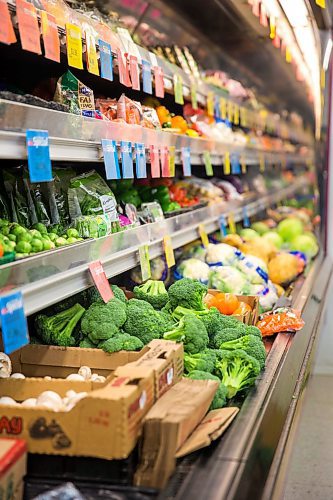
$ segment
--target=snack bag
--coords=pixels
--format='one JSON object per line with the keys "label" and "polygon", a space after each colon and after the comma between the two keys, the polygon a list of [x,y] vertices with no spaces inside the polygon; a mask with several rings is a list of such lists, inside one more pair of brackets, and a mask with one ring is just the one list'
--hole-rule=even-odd
{"label": "snack bag", "polygon": [[117,106],[117,119],[124,120],[129,124],[136,125],[141,125],[142,117],[142,112],[141,103],[130,99],[123,94],[122,94],[118,101]]}
{"label": "snack bag", "polygon": [[67,105],[69,108],[71,113],[76,114],[82,114],[83,116],[96,117],[94,95],[92,90],[81,82],[68,70],[65,74],[61,76],[57,83],[57,86],[54,98],[55,101]]}
{"label": "snack bag", "polygon": [[99,110],[104,117],[111,121],[113,121],[117,119],[117,100],[115,99],[97,99],[96,102],[96,109]]}
{"label": "snack bag", "polygon": [[289,308],[278,308],[273,311],[264,314],[260,316],[259,320],[256,326],[260,329],[263,337],[273,335],[277,333],[284,332],[288,332],[292,333],[302,329],[305,323],[304,322],[299,311]]}

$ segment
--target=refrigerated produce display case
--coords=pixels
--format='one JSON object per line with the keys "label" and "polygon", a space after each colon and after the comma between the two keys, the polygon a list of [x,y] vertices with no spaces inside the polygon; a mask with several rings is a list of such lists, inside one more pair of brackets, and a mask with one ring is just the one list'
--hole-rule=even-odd
{"label": "refrigerated produce display case", "polygon": [[[285,478],[284,453],[319,340],[332,268],[330,224],[331,178],[329,170],[330,148],[332,0],[259,0],[237,1],[138,0],[122,1],[9,0],[1,2],[0,36],[2,63],[0,84],[0,300],[3,353],[0,353],[0,438],[18,439],[27,460],[11,487],[28,499],[59,487],[59,497],[150,499],[182,498],[227,499],[273,498]],[[251,375],[233,391],[227,381],[228,355],[240,349],[251,365]],[[258,336],[267,360],[262,364],[238,339]],[[234,331],[218,342],[212,307],[219,318],[230,316],[222,329]],[[173,292],[185,281],[198,290],[199,299],[186,292]],[[204,368],[200,356],[210,351],[215,358],[211,368]],[[265,333],[263,323],[278,317],[278,326]],[[200,340],[190,338],[195,328],[201,330]],[[217,404],[217,388],[223,396]]]}

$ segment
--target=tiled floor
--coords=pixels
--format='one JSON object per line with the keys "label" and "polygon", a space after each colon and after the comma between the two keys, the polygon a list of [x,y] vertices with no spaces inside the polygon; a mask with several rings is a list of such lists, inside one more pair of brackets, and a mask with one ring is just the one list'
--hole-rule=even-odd
{"label": "tiled floor", "polygon": [[302,410],[291,456],[283,500],[333,500],[333,376],[319,375],[313,375],[308,384]]}

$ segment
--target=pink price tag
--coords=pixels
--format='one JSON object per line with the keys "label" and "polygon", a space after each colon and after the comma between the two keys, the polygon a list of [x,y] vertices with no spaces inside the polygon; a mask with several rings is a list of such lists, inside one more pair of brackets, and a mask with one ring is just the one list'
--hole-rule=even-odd
{"label": "pink price tag", "polygon": [[128,69],[127,60],[126,56],[123,53],[120,48],[117,48],[117,58],[119,75],[119,79],[120,83],[128,87],[131,87],[131,82]]}
{"label": "pink price tag", "polygon": [[102,265],[100,261],[96,261],[89,264],[89,270],[91,274],[93,280],[104,302],[107,303],[114,297],[113,291],[111,289],[109,283],[107,279]]}
{"label": "pink price tag", "polygon": [[153,69],[154,74],[155,92],[156,97],[160,98],[164,98],[165,93],[164,90],[164,75],[163,70],[160,66],[155,66]]}
{"label": "pink price tag", "polygon": [[153,145],[151,145],[150,148],[150,153],[151,173],[151,177],[154,178],[160,178],[161,175],[160,170],[160,165],[159,152],[157,148]]}
{"label": "pink price tag", "polygon": [[136,56],[130,55],[129,58],[129,62],[130,74],[132,85],[133,90],[140,90],[140,81],[139,74],[138,61]]}
{"label": "pink price tag", "polygon": [[168,146],[165,146],[161,148],[161,165],[162,177],[170,177],[169,157],[169,150]]}

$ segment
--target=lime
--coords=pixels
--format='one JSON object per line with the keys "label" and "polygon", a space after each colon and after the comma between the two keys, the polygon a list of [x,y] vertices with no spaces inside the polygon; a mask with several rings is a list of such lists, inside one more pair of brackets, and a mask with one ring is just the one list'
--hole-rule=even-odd
{"label": "lime", "polygon": [[53,242],[58,238],[58,235],[56,233],[52,232],[51,231],[48,235],[50,240]]}
{"label": "lime", "polygon": [[55,248],[55,244],[52,241],[45,239],[42,240],[43,246],[43,250],[50,250],[54,248]]}
{"label": "lime", "polygon": [[79,235],[78,231],[74,228],[71,228],[67,230],[67,234],[68,238],[78,238],[79,236]]}
{"label": "lime", "polygon": [[67,245],[67,241],[66,239],[62,237],[58,237],[55,241],[56,248],[57,247],[58,247],[62,246]]}
{"label": "lime", "polygon": [[36,229],[32,229],[28,232],[32,235],[32,238],[36,238],[41,239],[42,237],[41,233],[37,230]]}
{"label": "lime", "polygon": [[39,252],[43,250],[43,242],[41,239],[37,238],[33,238],[30,243],[31,245],[31,250],[34,252]]}
{"label": "lime", "polygon": [[16,240],[19,241],[25,241],[30,242],[32,239],[32,235],[28,232],[24,232],[26,233],[22,233],[17,236],[16,235]]}
{"label": "lime", "polygon": [[45,225],[41,223],[37,223],[33,225],[32,228],[39,231],[42,235],[43,234],[47,233],[47,229]]}
{"label": "lime", "polygon": [[16,251],[19,253],[28,254],[30,253],[32,249],[30,243],[26,241],[20,240],[16,245]]}
{"label": "lime", "polygon": [[19,225],[15,225],[10,229],[10,233],[15,235],[18,236],[21,234],[28,232],[26,230],[26,229]]}

